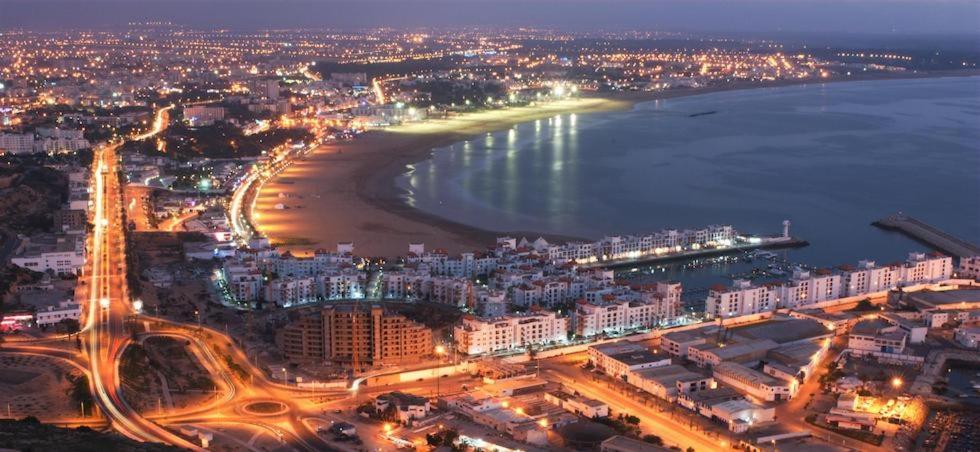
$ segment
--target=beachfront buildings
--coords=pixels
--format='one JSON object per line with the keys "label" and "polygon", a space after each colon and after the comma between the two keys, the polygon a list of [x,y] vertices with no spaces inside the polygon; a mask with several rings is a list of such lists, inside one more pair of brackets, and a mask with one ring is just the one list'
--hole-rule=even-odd
{"label": "beachfront buildings", "polygon": [[457,349],[462,354],[473,355],[512,350],[528,347],[567,342],[568,336],[568,319],[557,316],[555,312],[537,311],[524,314],[512,314],[497,318],[480,318],[473,316],[465,316],[460,325],[454,328],[454,337]]}
{"label": "beachfront buildings", "polygon": [[773,311],[776,305],[777,294],[773,286],[767,285],[757,286],[746,280],[735,280],[730,288],[722,285],[716,285],[710,288],[706,303],[706,316],[711,317],[735,317]]}
{"label": "beachfront buildings", "polygon": [[731,225],[712,225],[701,229],[665,230],[641,236],[608,236],[596,242],[573,242],[553,245],[536,242],[537,249],[543,252],[550,261],[558,263],[573,262],[580,264],[632,259],[637,259],[648,256],[656,256],[706,248],[727,247],[736,243],[739,236]]}
{"label": "beachfront buildings", "polygon": [[276,342],[283,355],[291,362],[331,362],[344,365],[362,366],[396,364],[419,362],[433,354],[432,331],[423,325],[378,305],[361,307],[356,304],[328,305],[311,315],[303,316],[277,331]]}
{"label": "beachfront buildings", "polygon": [[616,333],[660,326],[671,323],[682,313],[683,307],[681,300],[682,287],[680,283],[672,282],[660,282],[655,284],[630,289],[618,295],[610,293],[594,301],[583,299],[577,302],[572,317],[573,330],[576,336],[588,337],[606,333]]}
{"label": "beachfront buildings", "polygon": [[941,254],[910,253],[905,262],[879,266],[872,261],[860,261],[857,267],[841,266],[835,271],[824,269],[810,271],[795,269],[791,277],[785,281],[757,285],[745,280],[736,280],[731,287],[718,286],[712,287],[706,300],[706,313],[709,318],[724,318],[769,312],[779,308],[803,309],[824,302],[845,298],[878,295],[893,289],[912,285],[939,282],[951,278],[953,273],[952,258]]}

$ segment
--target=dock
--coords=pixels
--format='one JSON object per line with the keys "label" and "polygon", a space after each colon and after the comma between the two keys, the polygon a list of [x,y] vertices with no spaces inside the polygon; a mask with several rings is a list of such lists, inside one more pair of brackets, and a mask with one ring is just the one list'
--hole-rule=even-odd
{"label": "dock", "polygon": [[767,237],[756,243],[744,243],[722,248],[706,248],[698,250],[689,250],[681,252],[662,255],[650,255],[632,259],[610,260],[581,265],[580,268],[585,269],[601,268],[608,269],[614,269],[626,267],[648,265],[693,259],[735,254],[752,250],[765,249],[780,249],[805,247],[810,244],[806,240],[790,237]]}
{"label": "dock", "polygon": [[956,257],[960,258],[980,255],[980,247],[968,241],[952,235],[926,223],[904,214],[899,213],[876,221],[871,224],[877,227],[888,230],[898,231],[915,240]]}

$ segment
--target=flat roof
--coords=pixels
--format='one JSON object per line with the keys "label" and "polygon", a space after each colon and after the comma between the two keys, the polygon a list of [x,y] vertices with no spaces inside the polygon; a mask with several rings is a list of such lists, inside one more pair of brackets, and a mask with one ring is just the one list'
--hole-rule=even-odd
{"label": "flat roof", "polygon": [[717,333],[719,328],[715,325],[710,325],[696,329],[672,332],[664,334],[662,337],[675,342],[684,343],[694,341],[700,339],[705,339]]}
{"label": "flat roof", "polygon": [[851,330],[851,334],[862,334],[867,335],[878,334],[881,329],[887,328],[892,326],[891,324],[881,319],[876,318],[876,319],[861,320],[853,326]]}
{"label": "flat roof", "polygon": [[775,378],[766,374],[747,367],[737,363],[729,362],[723,362],[714,366],[714,371],[739,377],[741,380],[750,382],[754,384],[760,384],[770,386],[781,386],[789,383]]}
{"label": "flat roof", "polygon": [[814,320],[783,317],[777,317],[767,321],[733,328],[734,334],[755,339],[770,339],[780,344],[827,336],[831,334],[824,325]]}
{"label": "flat roof", "polygon": [[770,351],[769,355],[772,359],[777,360],[783,364],[790,365],[798,365],[808,363],[817,352],[822,348],[818,342],[807,342],[797,343],[779,347]]}
{"label": "flat roof", "polygon": [[708,378],[706,375],[691,371],[684,367],[679,365],[669,365],[667,366],[639,370],[634,372],[637,376],[645,380],[654,381],[664,386],[672,386],[678,381],[688,381],[698,379],[698,380]]}
{"label": "flat roof", "polygon": [[957,290],[939,291],[927,291],[911,292],[906,295],[917,304],[924,305],[931,307],[964,303],[971,304],[980,303],[980,290],[962,289]]}
{"label": "flat roof", "polygon": [[605,440],[601,443],[603,447],[612,447],[619,450],[626,450],[636,452],[656,452],[669,451],[670,449],[635,439],[620,435],[616,435]]}
{"label": "flat roof", "polygon": [[670,359],[669,355],[653,353],[649,350],[643,349],[641,350],[629,351],[606,356],[610,358],[628,365],[637,365],[666,360]]}
{"label": "flat roof", "polygon": [[751,340],[724,346],[719,346],[703,350],[709,351],[723,361],[735,359],[748,355],[761,354],[776,348],[780,345],[771,339],[762,339],[760,340]]}
{"label": "flat roof", "polygon": [[733,388],[723,386],[714,389],[692,392],[684,394],[685,397],[697,403],[728,399],[741,398],[741,394]]}

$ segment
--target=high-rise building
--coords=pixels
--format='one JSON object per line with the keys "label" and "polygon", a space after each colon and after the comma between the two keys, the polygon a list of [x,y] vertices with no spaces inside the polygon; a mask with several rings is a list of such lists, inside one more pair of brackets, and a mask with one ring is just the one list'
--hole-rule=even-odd
{"label": "high-rise building", "polygon": [[329,305],[315,314],[307,316],[290,323],[277,333],[277,344],[286,358],[293,362],[331,362],[361,368],[374,365],[384,365],[417,362],[433,354],[432,332],[429,328],[408,318],[377,305],[352,304]]}

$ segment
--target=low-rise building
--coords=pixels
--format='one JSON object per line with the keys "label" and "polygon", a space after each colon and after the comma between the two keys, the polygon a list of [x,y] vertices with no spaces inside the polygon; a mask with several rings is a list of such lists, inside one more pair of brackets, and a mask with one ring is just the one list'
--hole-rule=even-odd
{"label": "low-rise building", "polygon": [[958,327],[954,332],[954,338],[959,344],[967,348],[976,349],[980,348],[980,325],[969,325]]}
{"label": "low-rise building", "polygon": [[56,306],[48,306],[38,309],[35,314],[35,323],[39,326],[46,326],[56,324],[67,319],[72,319],[76,320],[80,319],[82,309],[80,304],[69,301],[62,301]]}
{"label": "low-rise building", "polygon": [[883,320],[876,319],[874,320],[865,320],[858,323],[852,328],[848,338],[848,348],[859,353],[864,352],[872,352],[900,354],[904,352],[907,342],[907,333]]}
{"label": "low-rise building", "polygon": [[414,420],[421,419],[428,415],[431,409],[428,399],[410,394],[399,392],[392,392],[377,396],[375,400],[375,408],[378,412],[383,413],[390,410],[395,412],[398,420],[403,424],[407,424]]}
{"label": "low-rise building", "polygon": [[605,417],[609,415],[609,408],[607,404],[601,401],[594,399],[569,393],[561,390],[556,390],[545,394],[544,399],[570,412],[590,418]]}
{"label": "low-rise building", "polygon": [[723,362],[713,367],[713,377],[719,382],[732,387],[741,392],[761,401],[771,401],[790,400],[795,393],[799,383],[794,380],[789,382],[776,378],[734,362]]}
{"label": "low-rise building", "polygon": [[700,373],[691,371],[680,365],[669,365],[665,366],[632,371],[627,376],[627,382],[632,385],[662,399],[671,401],[675,400],[678,394],[714,389],[716,385],[713,378]]}
{"label": "low-rise building", "polygon": [[590,363],[606,374],[616,378],[625,377],[629,372],[656,367],[668,366],[671,362],[670,356],[662,353],[655,353],[641,344],[634,344],[619,342],[615,343],[590,346],[588,352]]}
{"label": "low-rise building", "polygon": [[85,239],[83,234],[39,234],[26,239],[17,252],[11,259],[11,263],[20,267],[39,272],[50,271],[60,275],[75,275],[80,274],[86,261],[85,250]]}
{"label": "low-rise building", "polygon": [[616,435],[603,441],[600,446],[600,452],[663,452],[670,451],[671,449],[659,446],[646,442],[620,435]]}

